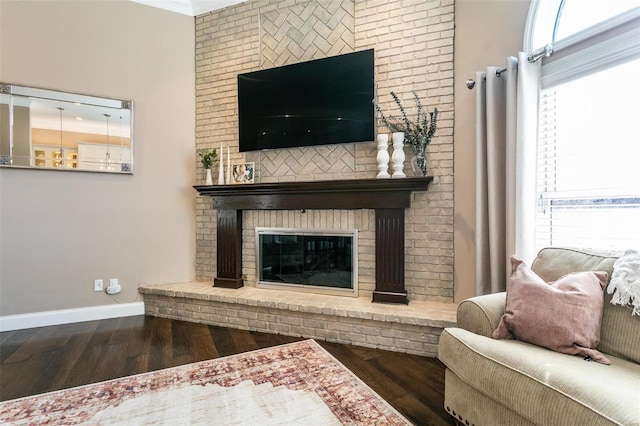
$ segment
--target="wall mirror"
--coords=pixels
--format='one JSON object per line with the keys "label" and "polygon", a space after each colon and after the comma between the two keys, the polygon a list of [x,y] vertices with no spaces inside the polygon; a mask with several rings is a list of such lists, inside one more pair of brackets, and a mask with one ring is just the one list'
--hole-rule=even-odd
{"label": "wall mirror", "polygon": [[132,101],[105,98],[16,85],[0,82],[0,167],[29,168],[55,170],[104,172],[109,173],[133,173],[133,118]]}

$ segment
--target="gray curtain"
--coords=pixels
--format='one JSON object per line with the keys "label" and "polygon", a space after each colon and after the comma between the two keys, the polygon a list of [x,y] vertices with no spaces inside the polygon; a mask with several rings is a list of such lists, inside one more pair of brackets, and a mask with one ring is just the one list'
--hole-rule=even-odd
{"label": "gray curtain", "polygon": [[476,184],[475,192],[476,222],[475,244],[476,248],[476,277],[475,290],[477,295],[505,291],[507,278],[511,272],[508,260],[514,253],[529,263],[533,257],[536,203],[535,192],[535,171],[538,99],[540,75],[540,63],[529,63],[522,52],[518,59],[509,56],[505,69],[498,75],[499,67],[488,67],[486,72],[477,72],[476,77]]}

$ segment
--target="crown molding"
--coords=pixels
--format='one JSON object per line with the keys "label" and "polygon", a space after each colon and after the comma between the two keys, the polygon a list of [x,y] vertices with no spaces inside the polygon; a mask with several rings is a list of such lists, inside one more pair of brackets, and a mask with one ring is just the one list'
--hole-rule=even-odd
{"label": "crown molding", "polygon": [[148,6],[154,7],[189,16],[196,16],[220,9],[246,1],[247,0],[130,0],[130,1]]}

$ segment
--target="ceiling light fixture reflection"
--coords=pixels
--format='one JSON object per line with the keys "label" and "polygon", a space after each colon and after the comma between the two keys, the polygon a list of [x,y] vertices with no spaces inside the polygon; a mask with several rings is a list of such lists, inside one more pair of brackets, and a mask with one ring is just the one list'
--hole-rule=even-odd
{"label": "ceiling light fixture reflection", "polygon": [[64,166],[64,158],[63,137],[63,114],[64,108],[62,107],[56,107],[59,111],[60,119],[60,153],[59,163],[58,163],[54,165],[59,168],[63,168]]}
{"label": "ceiling light fixture reflection", "polygon": [[104,115],[106,119],[106,130],[107,142],[106,163],[106,170],[111,170],[110,145],[110,142],[109,137],[110,139],[109,130],[109,119],[111,115],[106,113],[102,115]]}

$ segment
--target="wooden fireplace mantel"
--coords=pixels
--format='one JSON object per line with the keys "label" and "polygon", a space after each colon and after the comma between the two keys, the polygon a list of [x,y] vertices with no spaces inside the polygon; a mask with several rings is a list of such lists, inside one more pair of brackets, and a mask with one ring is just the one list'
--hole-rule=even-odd
{"label": "wooden fireplace mantel", "polygon": [[200,195],[211,197],[213,206],[218,210],[217,233],[217,274],[213,286],[236,288],[242,287],[242,210],[338,209],[375,209],[376,221],[376,287],[373,294],[373,302],[408,303],[404,282],[404,209],[410,206],[411,192],[427,190],[434,177],[415,177],[399,179],[369,179],[268,183],[233,185],[194,186]]}
{"label": "wooden fireplace mantel", "polygon": [[265,210],[284,209],[346,209],[405,208],[410,206],[410,196],[413,191],[425,191],[434,177],[419,177],[417,178],[391,179],[363,179],[299,182],[265,183],[255,184],[231,185],[193,186],[200,194],[212,197],[213,207],[219,209]]}

